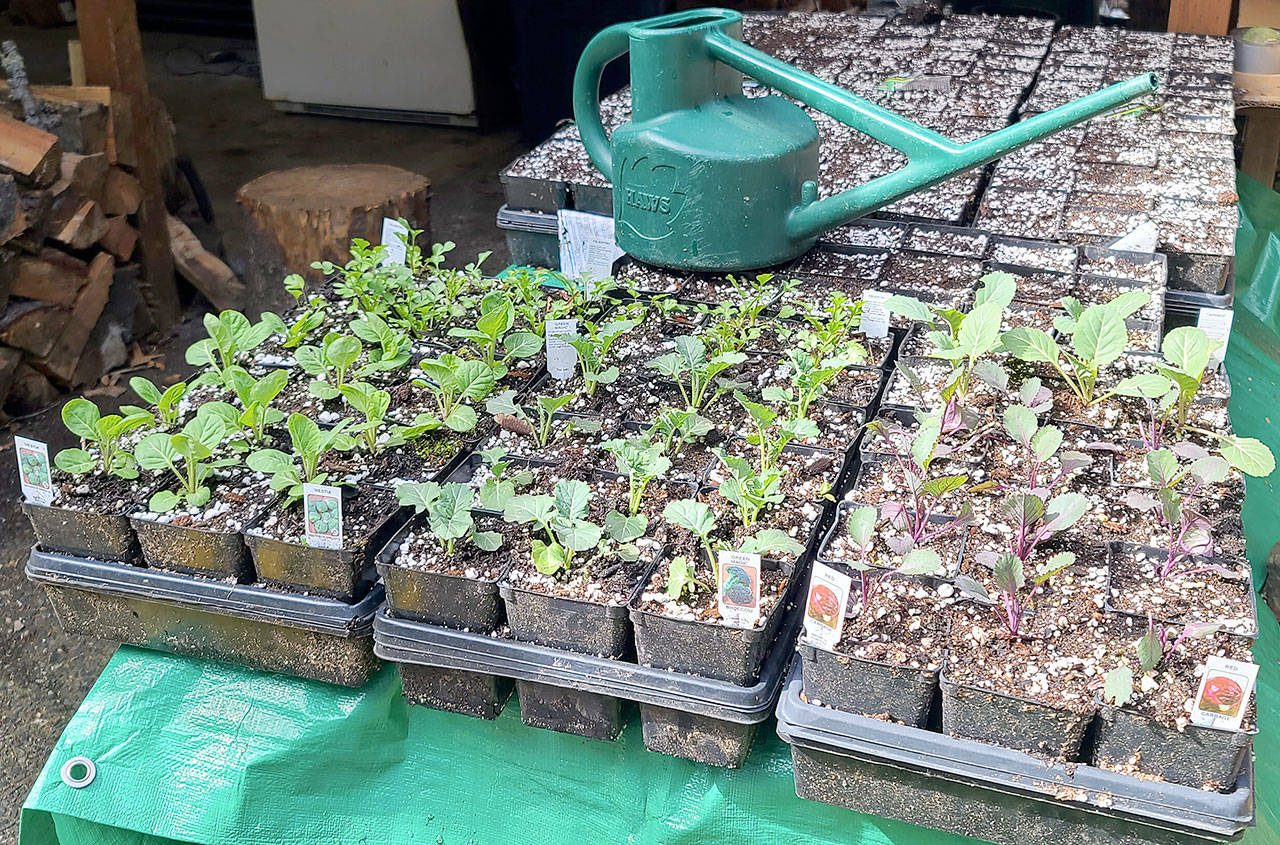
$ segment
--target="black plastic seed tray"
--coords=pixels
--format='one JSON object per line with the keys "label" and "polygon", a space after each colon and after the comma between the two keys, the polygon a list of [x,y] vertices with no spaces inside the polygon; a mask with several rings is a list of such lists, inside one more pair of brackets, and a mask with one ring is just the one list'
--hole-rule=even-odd
{"label": "black plastic seed tray", "polygon": [[555,214],[529,210],[519,210],[503,205],[497,213],[497,228],[504,233],[513,264],[554,269],[560,269],[558,222]]}
{"label": "black plastic seed tray", "polygon": [[46,552],[35,547],[26,566],[27,578],[43,586],[65,630],[174,653],[236,663],[254,668],[350,686],[362,686],[378,666],[371,637],[373,617],[384,597],[380,584],[354,604],[312,596]]}
{"label": "black plastic seed tray", "polygon": [[383,659],[416,666],[442,667],[480,677],[514,678],[519,686],[523,714],[527,695],[535,708],[556,711],[559,730],[611,739],[621,727],[621,707],[614,702],[631,701],[639,703],[646,745],[652,750],[722,766],[737,767],[745,759],[758,724],[767,720],[776,702],[801,622],[800,613],[793,607],[754,684],[745,686],[618,661],[534,645],[502,637],[463,632],[392,617],[384,611],[374,619],[375,653]]}
{"label": "black plastic seed tray", "polygon": [[777,708],[777,734],[791,745],[796,789],[799,797],[1007,845],[1109,845],[1120,842],[1130,845],[1186,845],[1234,840],[1255,822],[1252,765],[1247,762],[1232,792],[1223,794],[1136,778],[1080,764],[1059,764],[1016,751],[808,704],[800,698],[802,685],[798,664],[788,677]]}

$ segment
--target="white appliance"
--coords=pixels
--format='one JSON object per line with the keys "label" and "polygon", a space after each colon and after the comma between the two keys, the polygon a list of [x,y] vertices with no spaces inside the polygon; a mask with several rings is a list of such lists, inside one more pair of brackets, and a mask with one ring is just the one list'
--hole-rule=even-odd
{"label": "white appliance", "polygon": [[345,116],[474,126],[477,118],[471,68],[456,0],[253,0],[265,97],[282,110]]}

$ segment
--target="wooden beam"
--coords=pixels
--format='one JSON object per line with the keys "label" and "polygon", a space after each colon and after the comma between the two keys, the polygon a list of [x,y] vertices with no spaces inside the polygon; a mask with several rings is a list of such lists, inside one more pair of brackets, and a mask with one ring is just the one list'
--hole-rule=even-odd
{"label": "wooden beam", "polygon": [[1176,32],[1212,35],[1227,35],[1230,30],[1232,7],[1232,0],[1171,0],[1167,28],[1168,32]]}
{"label": "wooden beam", "polygon": [[1240,170],[1261,182],[1269,188],[1273,189],[1280,155],[1280,108],[1249,108],[1240,110],[1246,116]]}
{"label": "wooden beam", "polygon": [[193,232],[179,219],[169,215],[168,222],[176,266],[180,274],[203,294],[220,311],[244,307],[245,287],[230,268],[220,259],[205,249]]}
{"label": "wooden beam", "polygon": [[67,42],[68,56],[71,84],[76,87],[86,85],[84,61],[80,42],[74,38]]}
{"label": "wooden beam", "polygon": [[143,189],[143,199],[139,210],[140,250],[143,275],[140,286],[141,299],[155,328],[167,334],[176,326],[181,314],[171,252],[162,178],[160,131],[151,101],[133,0],[77,0],[77,19],[87,82],[92,85],[105,85],[124,96],[132,119],[133,147],[137,162],[135,173]]}

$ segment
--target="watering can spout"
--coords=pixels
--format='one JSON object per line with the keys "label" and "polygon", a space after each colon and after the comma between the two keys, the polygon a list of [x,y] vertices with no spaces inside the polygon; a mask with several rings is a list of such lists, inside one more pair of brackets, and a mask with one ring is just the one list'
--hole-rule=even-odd
{"label": "watering can spout", "polygon": [[[801,239],[812,238],[836,226],[842,225],[957,174],[980,166],[1069,127],[1110,111],[1138,97],[1157,90],[1156,75],[1149,73],[1132,78],[1029,118],[967,143],[958,143],[895,115],[895,119],[916,129],[910,145],[897,146],[908,155],[908,164],[899,170],[822,200],[816,199],[816,188],[803,190],[801,203],[787,218],[787,232],[790,237]],[[867,131],[875,138],[877,132]]]}

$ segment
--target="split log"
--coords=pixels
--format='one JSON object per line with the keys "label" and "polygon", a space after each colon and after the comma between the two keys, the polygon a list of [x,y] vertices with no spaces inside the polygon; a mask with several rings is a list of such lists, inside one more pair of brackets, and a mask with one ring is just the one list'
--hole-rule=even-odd
{"label": "split log", "polygon": [[94,244],[106,234],[107,228],[106,218],[98,204],[92,200],[86,199],[62,227],[54,231],[50,236],[55,240],[73,249],[85,249]]}
{"label": "split log", "polygon": [[49,354],[68,320],[69,313],[66,308],[50,303],[35,301],[17,301],[10,304],[0,318],[0,341],[9,346],[20,348],[34,356],[41,357]]}
{"label": "split log", "polygon": [[7,399],[4,406],[6,410],[19,415],[31,414],[41,410],[53,403],[59,398],[60,392],[45,376],[26,363],[22,363],[18,367]]}
{"label": "split log", "polygon": [[74,105],[83,113],[87,111],[95,116],[88,123],[96,128],[101,120],[105,137],[101,140],[104,150],[92,149],[93,144],[100,143],[91,130],[87,135],[82,128],[81,133],[86,152],[105,151],[112,164],[118,163],[130,166],[136,166],[136,158],[133,153],[132,117],[124,102],[123,95],[104,85],[76,86],[54,85],[32,85],[30,91],[38,98],[55,104]]}
{"label": "split log", "polygon": [[119,261],[128,261],[134,253],[139,236],[138,231],[130,225],[124,216],[107,217],[107,232],[99,239],[98,244],[113,255]]}
{"label": "split log", "polygon": [[180,220],[170,214],[168,221],[170,240],[175,266],[180,276],[188,281],[210,301],[218,311],[241,308],[244,304],[245,287],[230,268],[220,259],[208,251],[190,229]]}
{"label": "split log", "polygon": [[112,215],[124,215],[133,214],[138,211],[142,198],[142,189],[138,179],[120,168],[111,168],[106,175],[101,200],[105,213]]}
{"label": "split log", "polygon": [[12,240],[28,228],[27,218],[23,208],[22,201],[15,180],[9,175],[0,175],[0,244],[5,244]]}
{"label": "split log", "polygon": [[26,229],[19,238],[15,239],[15,244],[33,253],[39,252],[42,248],[50,227],[50,217],[52,212],[53,198],[52,192],[47,189],[29,189],[20,192],[20,200],[26,222]]}
{"label": "split log", "polygon": [[4,115],[0,115],[0,168],[36,186],[48,186],[60,177],[61,146],[56,136]]}
{"label": "split log", "polygon": [[[245,218],[247,260],[245,274],[250,311],[274,310],[289,304],[280,282],[289,273],[300,273],[318,282],[320,274],[311,268],[312,261],[327,260],[342,264],[348,260],[351,240],[358,237],[379,244],[383,217],[406,218],[425,233],[429,231],[430,182],[426,177],[395,167],[368,164],[307,167],[269,173],[244,185],[237,193],[237,202]],[[424,242],[429,243],[429,234],[424,234]]]}
{"label": "split log", "polygon": [[106,253],[99,253],[89,265],[87,281],[77,297],[65,325],[48,354],[31,360],[31,364],[57,383],[67,386],[72,384],[80,356],[106,305],[113,279],[114,259]]}
{"label": "split log", "polygon": [[109,166],[105,153],[86,155],[64,152],[61,161],[61,180],[67,181],[85,197],[100,203],[103,197]]}
{"label": "split log", "polygon": [[10,284],[9,290],[12,295],[72,307],[88,278],[89,264],[55,249],[47,248],[35,256],[19,255],[7,262],[2,271]]}

